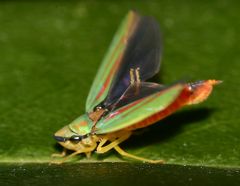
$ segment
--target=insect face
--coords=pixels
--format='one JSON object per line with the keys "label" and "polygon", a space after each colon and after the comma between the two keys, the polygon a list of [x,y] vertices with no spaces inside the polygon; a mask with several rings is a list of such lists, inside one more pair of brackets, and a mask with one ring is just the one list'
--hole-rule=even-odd
{"label": "insect face", "polygon": [[89,119],[87,115],[83,115],[81,116],[68,125],[64,127],[58,131],[54,134],[54,138],[58,141],[59,144],[70,150],[75,150],[81,148],[82,145],[86,144],[90,144],[92,143],[92,139],[89,135],[91,131],[91,128],[93,124],[91,120]]}
{"label": "insect face", "polygon": [[[64,127],[64,128],[55,133],[54,137],[58,142],[61,145],[67,149],[76,151],[81,149],[85,146],[90,146],[95,143],[92,137],[88,135],[77,135],[73,133],[68,129]],[[68,136],[66,135],[67,133],[68,135]]]}

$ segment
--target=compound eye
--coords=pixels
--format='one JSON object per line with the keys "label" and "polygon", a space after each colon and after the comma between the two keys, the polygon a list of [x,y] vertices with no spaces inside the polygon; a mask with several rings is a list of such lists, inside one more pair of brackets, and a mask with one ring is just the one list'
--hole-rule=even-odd
{"label": "compound eye", "polygon": [[66,140],[64,137],[60,136],[54,136],[55,139],[59,142],[65,142]]}
{"label": "compound eye", "polygon": [[69,140],[72,141],[77,142],[81,141],[81,137],[79,136],[74,135],[72,136],[71,136]]}

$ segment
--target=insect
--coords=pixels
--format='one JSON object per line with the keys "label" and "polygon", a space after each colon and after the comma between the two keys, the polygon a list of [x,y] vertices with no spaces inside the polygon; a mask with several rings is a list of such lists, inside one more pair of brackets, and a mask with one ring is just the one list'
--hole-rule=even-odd
{"label": "insect", "polygon": [[[58,156],[64,156],[66,157],[57,163],[61,163],[78,154],[85,154],[89,158],[92,152],[100,153],[104,153],[114,149],[120,154],[125,157],[145,162],[156,163],[163,163],[163,160],[152,160],[130,154],[120,148],[119,144],[128,139],[136,129],[146,127],[166,117],[185,105],[197,104],[205,100],[211,93],[214,85],[220,83],[220,81],[214,80],[205,80],[192,83],[178,83],[168,86],[158,84],[146,81],[158,72],[160,68],[160,61],[162,50],[160,35],[158,24],[153,18],[142,16],[134,11],[130,11],[122,22],[98,71],[87,98],[86,105],[86,113],[58,131],[53,135],[59,144],[63,146],[65,150]],[[66,149],[74,151],[73,153],[67,156],[66,155]]]}

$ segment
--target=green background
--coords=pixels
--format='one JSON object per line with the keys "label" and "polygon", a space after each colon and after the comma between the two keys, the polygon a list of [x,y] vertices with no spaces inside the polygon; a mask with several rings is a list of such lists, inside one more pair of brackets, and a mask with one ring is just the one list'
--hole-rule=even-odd
{"label": "green background", "polygon": [[[5,183],[4,178],[11,177],[16,179],[25,174],[21,167],[36,174],[40,169],[49,170],[57,168],[56,175],[61,175],[63,170],[72,171],[72,175],[78,175],[79,171],[74,171],[73,167],[81,167],[88,166],[83,170],[87,175],[92,166],[94,171],[99,170],[94,168],[101,162],[105,169],[112,170],[113,174],[121,174],[113,170],[115,165],[130,171],[136,169],[144,171],[148,169],[157,175],[159,170],[166,171],[170,170],[174,173],[176,182],[181,177],[196,173],[196,180],[203,180],[197,177],[202,166],[212,171],[222,179],[228,176],[228,171],[233,171],[232,178],[224,180],[234,183],[239,176],[240,162],[240,141],[239,104],[240,36],[239,11],[240,3],[236,1],[221,0],[217,1],[176,1],[124,1],[120,2],[104,1],[58,1],[43,1],[39,2],[27,1],[0,1],[0,171],[0,182]],[[120,22],[129,9],[137,9],[141,14],[153,16],[159,22],[163,36],[164,50],[161,72],[154,80],[159,83],[163,82],[167,84],[180,79],[196,80],[207,79],[219,79],[225,82],[216,87],[210,98],[202,104],[185,108],[160,122],[146,129],[140,134],[133,136],[121,145],[126,151],[143,157],[155,159],[164,159],[170,165],[160,166],[137,164],[130,164],[131,160],[124,159],[112,151],[103,155],[95,155],[89,160],[80,155],[72,165],[50,166],[41,163],[46,163],[50,161],[50,154],[62,151],[52,137],[55,131],[67,124],[78,116],[84,113],[85,103],[91,84],[106,50]],[[110,173],[102,171],[106,182]],[[10,173],[13,169],[19,173],[14,176]],[[188,166],[194,171],[186,171]],[[210,176],[203,170],[205,177]],[[172,164],[179,165],[176,169]],[[103,162],[115,162],[114,164]]]}

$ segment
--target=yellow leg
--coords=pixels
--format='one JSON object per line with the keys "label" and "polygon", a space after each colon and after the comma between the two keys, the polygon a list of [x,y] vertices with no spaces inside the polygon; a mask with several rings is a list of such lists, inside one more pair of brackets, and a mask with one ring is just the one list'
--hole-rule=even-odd
{"label": "yellow leg", "polygon": [[134,69],[131,68],[130,71],[130,84],[133,85],[135,81],[134,76],[134,71],[133,73]]}
{"label": "yellow leg", "polygon": [[62,164],[63,163],[68,159],[78,154],[82,153],[82,151],[77,151],[73,153],[63,159],[59,160],[51,161],[50,164]]}
{"label": "yellow leg", "polygon": [[91,156],[91,152],[85,152],[85,153],[88,160]]}
{"label": "yellow leg", "polygon": [[[125,133],[120,133],[116,135],[115,137],[114,135],[112,136],[105,136],[105,139],[103,136],[103,139],[99,144],[97,148],[97,151],[95,152],[100,153],[104,153],[110,150],[116,146],[117,145],[129,138],[131,134],[131,132],[123,132]],[[109,144],[103,147],[102,146],[109,140],[110,142],[113,138],[114,137],[115,140],[113,141]],[[123,134],[119,137],[117,135],[121,135],[119,134]]]}
{"label": "yellow leg", "polygon": [[141,79],[140,81],[140,72],[139,74],[140,68],[139,67],[136,69],[135,70],[136,82],[139,83],[140,83]]}
{"label": "yellow leg", "polygon": [[164,163],[164,160],[153,160],[140,157],[130,154],[126,152],[117,145],[113,148],[117,151],[117,152],[123,156],[125,156],[125,157],[133,159],[138,160],[145,162],[152,163],[160,163],[160,164]]}
{"label": "yellow leg", "polygon": [[77,155],[78,154],[85,153],[85,154],[93,151],[96,147],[96,144],[95,146],[89,147],[87,147],[83,149],[77,151],[73,153],[68,156],[67,156],[61,160],[53,161],[50,163],[57,164],[62,164],[63,163],[70,158],[71,158]]}
{"label": "yellow leg", "polygon": [[[126,152],[118,146],[119,144],[129,138],[131,134],[131,132],[129,132],[123,131],[123,132],[112,134],[104,136],[103,136],[101,141],[97,147],[97,153],[104,153],[112,149],[113,148],[120,154],[123,156],[134,159],[145,162],[152,163],[164,163],[164,161],[162,160],[153,160],[140,157],[130,154]],[[112,141],[111,143],[103,147],[103,145],[108,141]]]}
{"label": "yellow leg", "polygon": [[101,137],[100,143],[99,143],[97,148],[101,148],[109,139],[105,137],[103,137],[102,139]]}
{"label": "yellow leg", "polygon": [[56,153],[51,155],[52,158],[57,157],[61,157],[59,158],[66,156],[67,149],[63,148],[65,149],[61,152],[63,153],[58,154]]}

